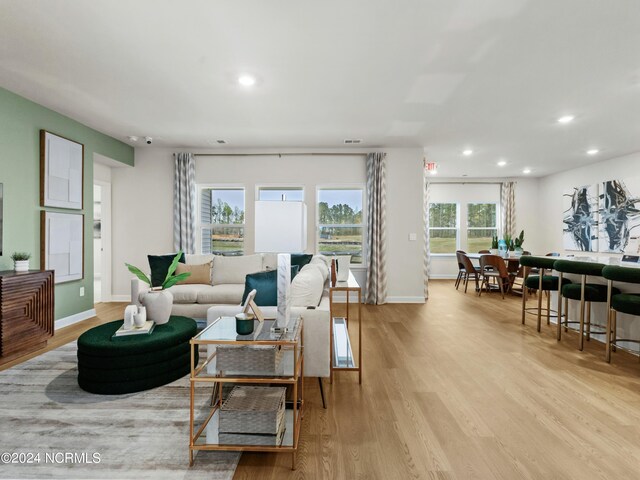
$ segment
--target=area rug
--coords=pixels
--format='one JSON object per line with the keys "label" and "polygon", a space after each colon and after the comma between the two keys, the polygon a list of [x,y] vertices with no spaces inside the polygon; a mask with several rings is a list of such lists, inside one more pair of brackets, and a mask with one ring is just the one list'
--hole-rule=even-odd
{"label": "area rug", "polygon": [[[239,457],[239,453],[211,452],[197,452],[193,468],[188,466],[189,422],[189,383],[188,376],[165,386],[139,393],[113,396],[94,395],[81,390],[77,384],[77,345],[73,342],[4,371],[0,372],[0,478],[121,479],[232,479]],[[207,406],[203,404],[198,416],[202,416]]]}

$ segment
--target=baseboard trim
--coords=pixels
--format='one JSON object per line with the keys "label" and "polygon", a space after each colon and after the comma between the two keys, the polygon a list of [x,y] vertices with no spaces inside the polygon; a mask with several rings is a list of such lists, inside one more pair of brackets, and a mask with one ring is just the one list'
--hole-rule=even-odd
{"label": "baseboard trim", "polygon": [[55,321],[55,329],[66,327],[79,322],[96,316],[96,309],[90,309],[76,314],[59,319]]}
{"label": "baseboard trim", "polygon": [[111,298],[111,302],[129,302],[132,300],[131,299],[130,295],[112,295]]}
{"label": "baseboard trim", "polygon": [[402,303],[421,304],[425,303],[424,297],[420,296],[391,296],[387,298],[387,303]]}
{"label": "baseboard trim", "polygon": [[457,278],[457,274],[443,274],[439,275],[430,275],[429,279],[437,280],[444,279],[455,279]]}

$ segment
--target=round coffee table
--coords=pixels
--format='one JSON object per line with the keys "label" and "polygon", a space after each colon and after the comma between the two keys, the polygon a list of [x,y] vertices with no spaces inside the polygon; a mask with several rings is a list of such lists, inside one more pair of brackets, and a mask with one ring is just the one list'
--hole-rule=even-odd
{"label": "round coffee table", "polygon": [[[92,328],[78,337],[78,384],[83,390],[93,393],[109,395],[130,393],[146,390],[170,383],[191,372],[190,341],[197,333],[197,326],[194,320],[186,317],[172,316],[167,324],[156,325],[151,334],[135,335],[113,338],[113,334],[123,325],[122,319]],[[196,351],[196,364],[198,352]]]}

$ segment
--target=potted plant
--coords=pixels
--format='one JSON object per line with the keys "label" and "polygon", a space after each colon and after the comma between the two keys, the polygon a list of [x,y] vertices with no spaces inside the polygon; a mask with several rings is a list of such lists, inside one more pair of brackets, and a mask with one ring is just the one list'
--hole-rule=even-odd
{"label": "potted plant", "polygon": [[514,241],[514,255],[517,257],[521,256],[523,252],[523,248],[522,247],[524,240],[524,230],[522,230],[519,235],[518,237],[514,238],[513,243]]}
{"label": "potted plant", "polygon": [[506,256],[510,255],[507,253],[512,250],[513,242],[512,236],[509,234],[505,234],[504,237],[505,247],[504,255]]}
{"label": "potted plant", "polygon": [[17,272],[25,272],[29,270],[29,261],[31,254],[24,252],[14,252],[11,256],[11,258],[14,262],[14,270]]}
{"label": "potted plant", "polygon": [[498,235],[496,234],[492,236],[492,242],[490,250],[491,254],[496,255],[498,254],[499,248]]}
{"label": "potted plant", "polygon": [[161,286],[156,287],[152,287],[150,278],[138,268],[125,262],[125,264],[130,272],[142,281],[146,283],[151,287],[149,291],[142,300],[147,312],[147,318],[154,321],[157,325],[167,323],[170,318],[173,300],[173,294],[166,289],[187,278],[191,275],[188,271],[174,276],[179,260],[183,254],[181,250],[174,258],[168,269],[166,277]]}

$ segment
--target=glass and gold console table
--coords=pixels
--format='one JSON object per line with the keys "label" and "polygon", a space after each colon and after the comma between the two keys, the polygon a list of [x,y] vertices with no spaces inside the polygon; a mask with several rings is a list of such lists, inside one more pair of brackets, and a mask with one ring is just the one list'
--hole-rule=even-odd
{"label": "glass and gold console table", "polygon": [[[357,371],[360,385],[362,380],[362,289],[350,270],[348,281],[336,282],[335,286],[330,287],[329,292],[331,322],[330,335],[330,357],[331,361],[330,376],[330,383],[333,382],[334,371]],[[353,326],[353,320],[350,316],[351,294],[357,295],[357,320],[358,332],[357,339],[358,343],[357,356],[357,363],[354,357],[350,333],[350,319]],[[343,302],[335,302],[334,294],[342,294],[346,296],[346,311],[344,317],[335,317],[336,305]]]}
{"label": "glass and gold console table", "polygon": [[[303,318],[291,319],[288,332],[276,336],[269,331],[274,320],[265,320],[261,326],[257,320],[252,335],[236,335],[235,317],[220,317],[191,340],[190,409],[190,427],[189,460],[191,467],[194,461],[194,452],[199,450],[212,451],[244,451],[292,453],[292,469],[295,469],[296,459],[304,407],[303,376]],[[228,384],[235,385],[288,386],[289,400],[285,402],[285,430],[280,445],[263,445],[227,444],[219,442],[219,414],[228,390],[223,387]],[[273,372],[256,374],[249,371],[243,372],[236,369],[227,372],[217,362],[220,346],[241,348],[246,350],[243,354],[251,354],[251,349],[255,349],[263,359],[265,349],[270,347],[276,349],[281,358]],[[214,387],[212,395],[208,389],[205,398],[207,408],[202,409],[200,403],[196,412],[196,391],[198,386]],[[195,364],[195,350],[206,344],[208,351],[206,360],[200,365]]]}

